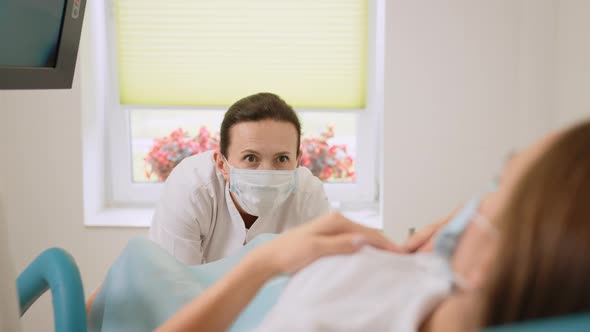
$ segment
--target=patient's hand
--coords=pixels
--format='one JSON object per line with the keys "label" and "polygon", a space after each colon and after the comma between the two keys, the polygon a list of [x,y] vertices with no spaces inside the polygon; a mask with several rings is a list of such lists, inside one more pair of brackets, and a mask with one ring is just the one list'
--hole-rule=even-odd
{"label": "patient's hand", "polygon": [[431,251],[433,247],[434,241],[439,230],[443,228],[455,215],[459,211],[461,207],[458,207],[449,215],[435,222],[424,227],[410,237],[403,245],[404,250],[411,253],[420,252]]}
{"label": "patient's hand", "polygon": [[393,252],[404,252],[404,250],[393,243],[377,230],[360,225],[349,220],[339,213],[332,213],[316,219],[284,233],[272,241],[263,246],[256,249],[254,255],[259,256],[256,258],[272,265],[277,273],[286,274],[294,273],[313,262],[320,257],[329,255],[350,254],[355,252],[365,245],[370,245],[377,248]]}

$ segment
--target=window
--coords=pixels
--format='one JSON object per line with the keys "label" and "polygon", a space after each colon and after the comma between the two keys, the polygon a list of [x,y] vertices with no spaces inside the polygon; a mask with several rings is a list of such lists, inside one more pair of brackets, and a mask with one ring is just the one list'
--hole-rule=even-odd
{"label": "window", "polygon": [[377,120],[381,110],[382,24],[382,0],[255,0],[251,1],[223,0],[112,0],[106,13],[107,67],[107,99],[106,103],[110,187],[108,200],[113,204],[151,204],[157,200],[162,181],[177,162],[188,155],[214,147],[224,112],[232,103],[245,96],[262,91],[277,93],[298,112],[303,126],[302,146],[304,153],[302,163],[325,182],[326,190],[331,201],[343,204],[375,201],[377,193]]}

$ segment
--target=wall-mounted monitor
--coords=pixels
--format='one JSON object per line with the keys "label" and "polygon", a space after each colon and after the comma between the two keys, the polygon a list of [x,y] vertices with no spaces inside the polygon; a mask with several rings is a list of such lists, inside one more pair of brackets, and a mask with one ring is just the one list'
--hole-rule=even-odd
{"label": "wall-mounted monitor", "polygon": [[0,89],[69,89],[72,85],[81,33],[86,0],[0,0]]}

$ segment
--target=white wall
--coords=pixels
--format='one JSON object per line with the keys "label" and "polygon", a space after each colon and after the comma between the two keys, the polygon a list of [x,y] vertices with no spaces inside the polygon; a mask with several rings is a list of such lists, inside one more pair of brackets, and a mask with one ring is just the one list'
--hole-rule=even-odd
{"label": "white wall", "polygon": [[555,66],[557,19],[557,3],[553,0],[523,0],[521,4],[519,51],[519,87],[518,111],[515,118],[519,126],[518,130],[519,146],[526,145],[537,138],[555,127],[554,109],[555,105]]}
{"label": "white wall", "polygon": [[[20,330],[20,326],[16,287],[14,281],[16,277],[16,273],[13,268],[12,257],[8,242],[8,231],[4,220],[1,196],[0,199],[0,284],[0,299],[2,299],[2,304],[0,307],[0,331],[6,331],[17,332]],[[0,188],[2,185],[2,179],[0,174]]]}
{"label": "white wall", "polygon": [[[589,60],[590,5],[587,1],[513,0],[481,1],[460,0],[430,1],[389,0],[387,5],[384,142],[383,213],[387,232],[398,238],[404,236],[407,228],[429,222],[445,213],[482,187],[499,167],[501,158],[509,147],[527,142],[557,123],[566,123],[588,112]],[[82,131],[80,78],[77,74],[73,89],[66,91],[0,91],[0,195],[4,204],[15,270],[20,271],[41,251],[52,246],[60,246],[72,253],[78,262],[88,292],[99,283],[110,264],[130,237],[144,234],[146,229],[88,228],[83,226],[82,192]],[[51,331],[53,323],[48,295],[34,305],[23,320],[24,331]],[[568,112],[552,112],[553,104]]]}
{"label": "white wall", "polygon": [[558,24],[557,31],[556,80],[557,84],[556,95],[556,111],[555,120],[560,126],[570,124],[581,119],[590,119],[590,1],[584,0],[568,0],[566,1],[558,1],[557,18]]}
{"label": "white wall", "polygon": [[512,0],[475,2],[470,0],[426,1],[394,1],[387,2],[384,134],[384,168],[383,217],[386,231],[397,239],[405,237],[408,228],[431,222],[447,213],[486,184],[498,167],[498,161],[515,139],[520,126],[515,120],[518,104],[519,33],[520,15],[519,2]]}
{"label": "white wall", "polygon": [[[0,129],[3,139],[1,145],[3,151],[0,162],[3,179],[0,191],[8,227],[9,243],[16,271],[21,271],[42,251],[53,246],[60,246],[73,254],[80,268],[87,293],[99,284],[111,263],[131,236],[145,235],[146,229],[88,228],[83,226],[82,191],[82,164],[80,78],[76,75],[73,90],[49,91],[0,91]],[[53,322],[49,296],[45,296],[32,307],[22,320],[24,331],[53,331]]]}
{"label": "white wall", "polygon": [[416,1],[393,0],[387,2],[386,43],[384,145],[382,209],[386,232],[397,239],[405,238],[408,228],[426,224],[445,215],[462,202],[480,191],[498,171],[507,152],[529,143],[551,129],[579,118],[589,110],[590,48],[590,1],[519,0],[473,1],[468,0]]}

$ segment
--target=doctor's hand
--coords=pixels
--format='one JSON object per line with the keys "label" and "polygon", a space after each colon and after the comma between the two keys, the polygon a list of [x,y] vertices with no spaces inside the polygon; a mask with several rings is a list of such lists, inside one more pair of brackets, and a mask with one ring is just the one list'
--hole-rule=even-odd
{"label": "doctor's hand", "polygon": [[380,231],[357,224],[346,218],[339,213],[331,213],[285,232],[270,242],[258,248],[253,252],[260,260],[265,261],[273,267],[275,273],[284,274],[294,273],[315,261],[322,256],[348,254],[358,251],[365,245],[392,252],[401,253],[405,251],[384,236]]}
{"label": "doctor's hand", "polygon": [[454,217],[461,207],[458,207],[449,215],[435,222],[424,227],[412,235],[403,245],[403,249],[409,253],[424,252],[432,251],[434,243],[436,236],[441,229]]}

